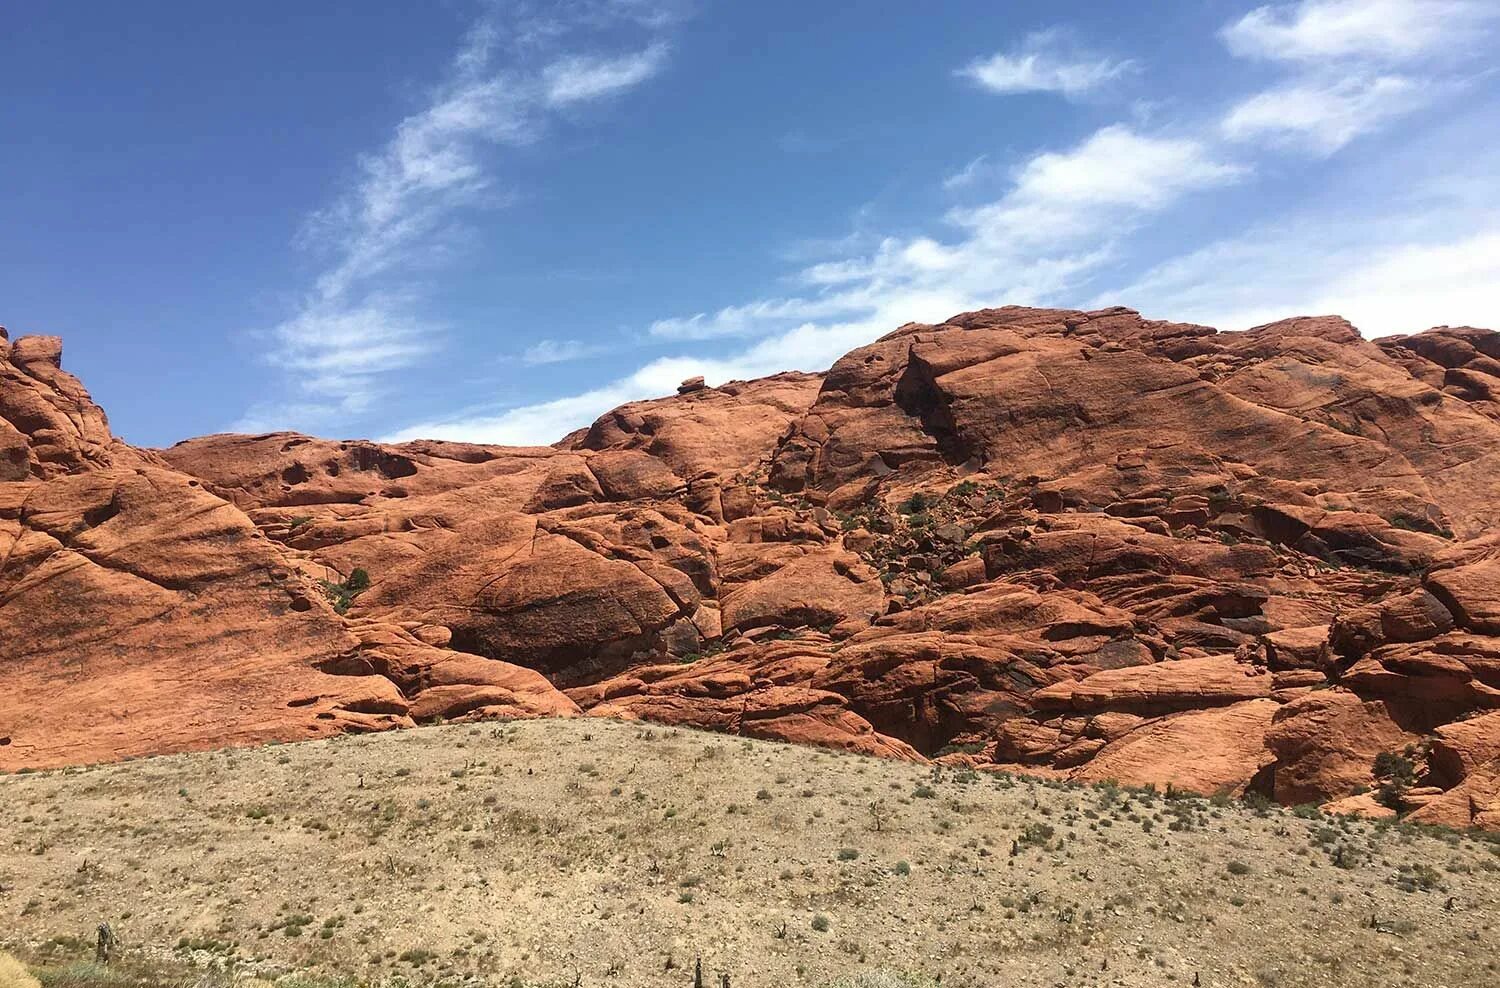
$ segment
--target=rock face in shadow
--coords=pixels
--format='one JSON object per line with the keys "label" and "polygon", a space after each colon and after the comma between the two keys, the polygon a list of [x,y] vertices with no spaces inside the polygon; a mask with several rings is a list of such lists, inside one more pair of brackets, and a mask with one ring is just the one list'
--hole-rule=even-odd
{"label": "rock face in shadow", "polygon": [[[123,444],[45,336],[0,343],[0,768],[38,766],[460,718],[587,715],[645,719],[905,758],[1204,791],[1259,791],[1283,801],[1375,807],[1365,790],[1419,818],[1458,825],[1496,825],[1500,690],[1500,334],[1448,327],[1369,343],[1338,317],[1298,317],[1239,333],[1145,319],[1126,308],[1084,312],[1009,307],[903,328],[840,359],[826,375],[784,374],[625,405],[549,448],[322,440],[290,433],[205,436],[156,452]],[[370,579],[362,592],[333,592],[359,569]]]}

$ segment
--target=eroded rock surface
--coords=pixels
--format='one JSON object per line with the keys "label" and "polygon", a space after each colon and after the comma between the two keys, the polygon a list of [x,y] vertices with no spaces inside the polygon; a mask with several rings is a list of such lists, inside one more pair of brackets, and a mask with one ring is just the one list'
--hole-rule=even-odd
{"label": "eroded rock surface", "polygon": [[[844,357],[825,375],[787,374],[711,388],[694,379],[670,397],[625,405],[549,448],[324,440],[292,434],[206,436],[155,452],[119,442],[49,337],[0,342],[0,766],[47,765],[457,718],[586,715],[645,719],[900,757],[1202,791],[1246,792],[1465,826],[1500,823],[1500,334],[1448,327],[1369,343],[1338,317],[1294,318],[1240,333],[1145,319],[1125,308],[1080,312],[1009,307],[903,328]],[[331,593],[359,570],[369,589]]]}

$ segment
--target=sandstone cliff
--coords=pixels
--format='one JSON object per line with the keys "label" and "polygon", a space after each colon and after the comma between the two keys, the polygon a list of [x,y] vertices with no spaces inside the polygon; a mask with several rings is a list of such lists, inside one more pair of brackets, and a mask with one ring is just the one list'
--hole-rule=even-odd
{"label": "sandstone cliff", "polygon": [[[825,375],[787,374],[623,406],[550,448],[336,442],[292,434],[207,436],[154,452],[120,443],[48,337],[0,343],[0,767],[42,766],[467,717],[577,715],[637,718],[920,759],[1209,791],[1257,789],[1287,803],[1342,801],[1371,787],[1421,820],[1500,827],[1500,333],[1461,327],[1368,342],[1338,317],[1296,318],[1240,333],[1144,319],[1126,308],[1084,312],[1010,308],[963,314],[940,325],[909,325],[840,359]],[[359,569],[371,579],[363,593],[328,591]],[[1399,766],[1398,778],[1375,777],[1378,755]]]}

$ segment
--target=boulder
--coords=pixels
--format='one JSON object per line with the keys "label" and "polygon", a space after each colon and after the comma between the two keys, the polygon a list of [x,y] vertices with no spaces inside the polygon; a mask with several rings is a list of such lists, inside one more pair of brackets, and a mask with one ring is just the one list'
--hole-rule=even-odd
{"label": "boulder", "polygon": [[1398,710],[1382,700],[1366,701],[1351,691],[1335,688],[1308,693],[1277,709],[1265,741],[1274,758],[1274,796],[1284,804],[1322,803],[1343,798],[1375,785],[1373,766],[1377,754],[1400,751],[1420,740],[1420,732],[1403,727]]}

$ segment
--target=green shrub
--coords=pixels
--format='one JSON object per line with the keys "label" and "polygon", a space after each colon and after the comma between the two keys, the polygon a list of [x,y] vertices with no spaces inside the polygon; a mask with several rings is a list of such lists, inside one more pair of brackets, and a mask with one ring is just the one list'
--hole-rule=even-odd
{"label": "green shrub", "polygon": [[1376,792],[1375,798],[1380,804],[1392,809],[1401,810],[1406,790],[1410,788],[1415,779],[1416,769],[1414,762],[1404,755],[1393,752],[1382,752],[1375,757],[1372,768],[1374,776],[1382,782]]}
{"label": "green shrub", "polygon": [[913,515],[924,512],[937,503],[937,499],[923,492],[917,492],[899,504],[897,510],[903,515]]}
{"label": "green shrub", "polygon": [[1026,824],[1017,842],[1021,845],[1045,846],[1053,837],[1056,831],[1051,825],[1037,822]]}
{"label": "green shrub", "polygon": [[333,606],[336,613],[345,614],[357,596],[371,587],[371,581],[367,571],[362,568],[355,568],[343,582],[337,583],[325,580],[320,581],[321,588]]}

